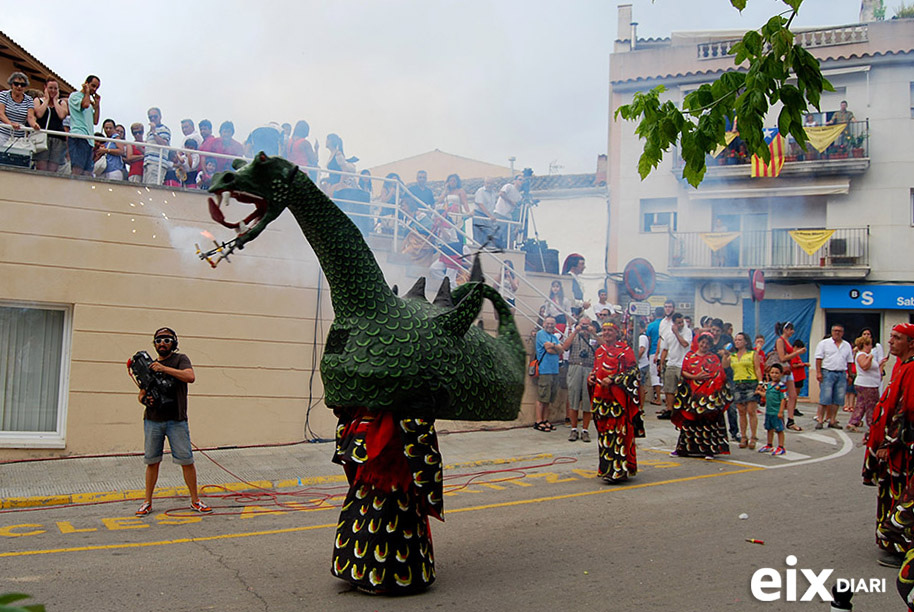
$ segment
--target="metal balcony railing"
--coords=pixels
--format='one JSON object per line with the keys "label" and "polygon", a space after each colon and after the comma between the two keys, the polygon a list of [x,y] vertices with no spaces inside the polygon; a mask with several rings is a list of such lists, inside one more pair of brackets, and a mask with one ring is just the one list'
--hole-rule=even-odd
{"label": "metal balcony railing", "polygon": [[[805,148],[801,148],[789,133],[786,138],[785,163],[824,160],[837,160],[869,157],[869,124],[868,120],[856,121],[847,124],[843,132],[823,151],[819,151],[808,141]],[[746,151],[741,139],[735,138],[725,150],[715,157],[708,155],[705,160],[708,167],[751,164],[752,156]],[[680,166],[684,165],[684,161],[677,155],[676,163]],[[825,114],[830,120],[830,113]]]}
{"label": "metal balcony railing", "polygon": [[[439,256],[445,256],[462,272],[469,274],[473,256],[456,253],[440,239],[435,229],[454,229],[461,243],[466,245],[471,253],[480,252],[490,269],[504,270],[506,266],[503,251],[486,248],[476,242],[470,233],[464,231],[466,214],[457,219],[418,200],[402,181],[398,180],[320,168],[300,166],[319,185],[332,176],[337,176],[344,187],[335,191],[330,197],[351,219],[367,239],[372,236],[389,237],[391,251],[401,252],[407,238]],[[162,145],[150,142],[138,143],[133,141],[44,130],[49,135],[141,146],[160,151],[157,162],[159,174],[163,176],[172,163],[167,161],[169,151],[198,154],[203,158],[250,160],[234,156]],[[516,296],[515,313],[536,325],[540,304],[550,298],[526,277],[523,269],[511,269],[518,283],[534,293],[534,303]],[[503,220],[508,238],[508,250],[516,248],[515,237],[525,221]],[[376,200],[373,195],[378,192],[392,194],[388,201]],[[498,281],[498,274],[488,272],[485,279],[494,284]],[[371,188],[361,189],[360,182],[370,180]],[[95,181],[128,182],[95,177]],[[169,190],[184,190],[188,187],[167,186]],[[128,183],[140,188],[144,183]],[[24,132],[33,132],[32,128],[24,127]]]}
{"label": "metal balcony railing", "polygon": [[672,233],[669,246],[669,269],[674,270],[724,269],[747,270],[755,268],[768,269],[804,270],[867,267],[869,263],[868,239],[869,228],[834,228],[832,235],[812,254],[808,254],[790,234],[792,230],[784,229],[740,232],[733,240],[716,250],[711,249],[708,233],[702,232]]}

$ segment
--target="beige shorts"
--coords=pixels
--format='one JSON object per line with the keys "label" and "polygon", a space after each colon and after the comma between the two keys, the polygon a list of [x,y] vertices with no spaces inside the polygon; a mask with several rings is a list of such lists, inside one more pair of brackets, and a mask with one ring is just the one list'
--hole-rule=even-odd
{"label": "beige shorts", "polygon": [[538,378],[538,388],[537,400],[545,404],[551,404],[555,399],[559,389],[559,374],[540,374]]}
{"label": "beige shorts", "polygon": [[663,377],[663,393],[675,394],[682,379],[681,367],[673,366],[666,366]]}

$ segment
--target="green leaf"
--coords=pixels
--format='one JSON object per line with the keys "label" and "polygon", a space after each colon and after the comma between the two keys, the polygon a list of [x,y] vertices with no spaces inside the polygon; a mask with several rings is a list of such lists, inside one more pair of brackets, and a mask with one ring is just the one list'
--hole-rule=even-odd
{"label": "green leaf", "polygon": [[745,8],[748,0],[730,0],[731,5],[739,11],[742,12]]}
{"label": "green leaf", "polygon": [[0,594],[0,604],[7,604],[12,603],[19,600],[26,599],[30,597],[28,594],[19,593],[15,593],[11,592],[11,593]]}

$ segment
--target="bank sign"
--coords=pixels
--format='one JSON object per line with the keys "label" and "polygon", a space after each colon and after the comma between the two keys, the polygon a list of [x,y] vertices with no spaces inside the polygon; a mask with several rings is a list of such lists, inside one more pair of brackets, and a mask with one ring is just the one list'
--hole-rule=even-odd
{"label": "bank sign", "polygon": [[889,310],[893,309],[914,310],[914,285],[823,285],[820,289],[820,307],[826,309],[862,309]]}

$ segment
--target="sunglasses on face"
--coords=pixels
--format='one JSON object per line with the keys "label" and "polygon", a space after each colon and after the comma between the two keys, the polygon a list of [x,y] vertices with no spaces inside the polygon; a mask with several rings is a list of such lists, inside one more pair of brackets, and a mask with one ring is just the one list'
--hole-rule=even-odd
{"label": "sunglasses on face", "polygon": [[158,337],[154,339],[154,343],[157,344],[165,344],[170,345],[174,343],[174,339],[170,337]]}
{"label": "sunglasses on face", "polygon": [[15,87],[26,87],[26,83],[22,82],[14,82],[10,84]]}

